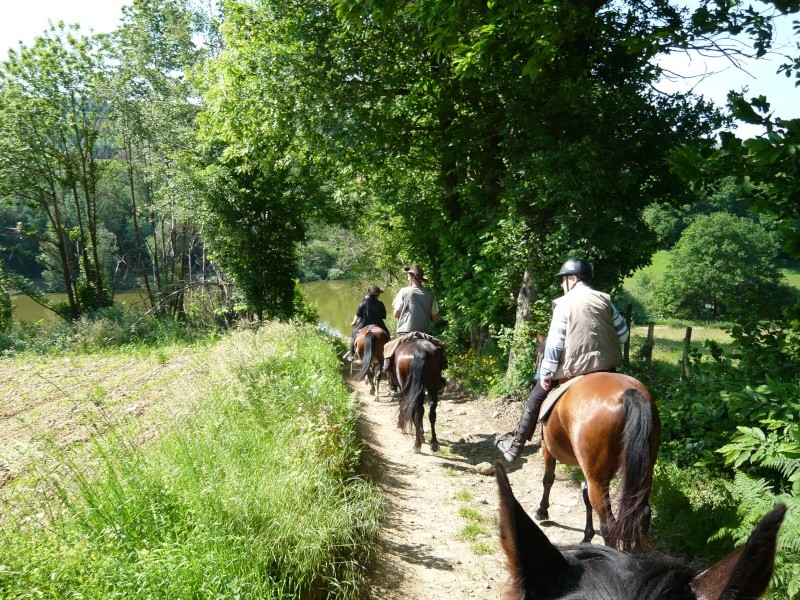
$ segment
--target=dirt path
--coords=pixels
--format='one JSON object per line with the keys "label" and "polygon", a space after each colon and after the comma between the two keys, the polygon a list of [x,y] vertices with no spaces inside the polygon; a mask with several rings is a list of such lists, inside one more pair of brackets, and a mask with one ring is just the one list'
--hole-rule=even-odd
{"label": "dirt path", "polygon": [[[361,411],[359,432],[367,447],[365,462],[369,473],[383,490],[387,507],[379,556],[371,578],[373,597],[389,600],[404,600],[429,597],[490,600],[499,599],[507,581],[503,556],[496,537],[494,521],[497,505],[495,477],[477,474],[475,466],[485,462],[493,464],[500,455],[493,445],[494,433],[512,429],[521,411],[521,403],[502,404],[482,398],[471,397],[453,390],[446,390],[440,399],[436,431],[442,450],[435,456],[426,443],[419,455],[413,453],[413,437],[402,433],[396,426],[397,402],[383,396],[378,403],[369,395],[367,385],[349,382],[358,391]],[[556,544],[578,543],[582,537],[584,516],[579,487],[559,468],[551,496],[550,520],[544,530]],[[521,504],[532,514],[540,501],[543,466],[538,451],[528,446],[518,462],[509,469],[511,484]],[[427,406],[425,419],[426,441],[430,439]]]}

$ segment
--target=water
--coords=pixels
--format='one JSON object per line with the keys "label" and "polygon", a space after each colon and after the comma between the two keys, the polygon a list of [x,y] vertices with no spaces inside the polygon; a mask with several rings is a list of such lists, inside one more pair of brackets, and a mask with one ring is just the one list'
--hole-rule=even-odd
{"label": "water", "polygon": [[[310,302],[317,305],[321,322],[343,337],[349,337],[351,330],[351,323],[359,303],[367,293],[367,288],[375,282],[345,281],[321,281],[302,284],[303,290],[308,297]],[[41,306],[26,296],[18,295],[11,298],[14,309],[13,317],[22,322],[56,322],[59,318],[51,311]],[[115,295],[115,301],[120,301],[129,306],[143,306],[143,300],[140,292],[127,292]],[[379,298],[387,306],[387,313],[391,315],[391,303],[395,295],[395,290],[386,290]],[[66,301],[66,294],[48,294],[47,298],[54,302]],[[394,319],[390,316],[386,323],[393,329]]]}
{"label": "water", "polygon": [[[352,281],[321,281],[302,284],[303,290],[312,304],[316,304],[318,308],[320,321],[339,334],[348,338],[352,329],[350,325],[360,302],[367,293],[368,288],[374,282]],[[378,284],[386,291],[378,297],[386,306],[388,317],[386,321],[389,328],[393,331],[394,321],[392,315],[391,304],[395,294],[395,290],[385,288],[382,284]]]}
{"label": "water", "polygon": [[[47,323],[55,322],[61,319],[54,312],[49,309],[42,306],[27,296],[23,295],[12,295],[11,297],[13,318],[21,322],[34,323],[40,321]],[[137,291],[118,293],[115,296],[115,302],[121,302],[127,306],[135,307],[139,309],[146,303],[141,293]],[[61,294],[45,294],[46,297],[49,301],[54,303],[67,301],[67,295],[63,293]]]}

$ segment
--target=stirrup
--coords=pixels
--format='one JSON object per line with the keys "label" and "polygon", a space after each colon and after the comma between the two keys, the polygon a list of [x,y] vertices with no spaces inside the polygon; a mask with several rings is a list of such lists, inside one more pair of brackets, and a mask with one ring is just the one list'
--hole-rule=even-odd
{"label": "stirrup", "polygon": [[515,432],[511,431],[504,434],[500,434],[495,437],[495,445],[502,454],[505,460],[509,463],[514,463],[519,458],[523,446],[517,446],[514,444],[515,438]]}
{"label": "stirrup", "polygon": [[509,438],[513,439],[514,433],[515,435],[515,430],[513,430],[500,434],[496,434],[494,440],[494,445],[499,448],[499,444]]}

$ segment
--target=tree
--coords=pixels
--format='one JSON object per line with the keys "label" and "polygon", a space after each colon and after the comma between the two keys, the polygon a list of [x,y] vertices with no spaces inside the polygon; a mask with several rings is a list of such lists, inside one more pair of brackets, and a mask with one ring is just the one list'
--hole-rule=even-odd
{"label": "tree", "polygon": [[671,254],[670,262],[663,279],[654,293],[655,302],[666,315],[682,318],[699,319],[720,319],[739,311],[755,315],[779,315],[781,293],[779,286],[782,276],[776,265],[779,244],[775,235],[767,231],[753,220],[724,213],[715,213],[711,215],[697,217],[684,232]]}
{"label": "tree", "polygon": [[60,25],[36,40],[32,47],[20,46],[19,51],[11,51],[0,69],[0,199],[34,208],[47,216],[48,227],[44,233],[31,231],[26,233],[37,240],[50,260],[49,265],[62,281],[68,298],[68,306],[62,315],[77,318],[84,311],[110,305],[111,297],[101,261],[99,237],[100,225],[97,212],[99,185],[103,170],[103,138],[107,121],[107,106],[97,92],[101,80],[107,75],[106,66],[107,53],[101,39],[77,37],[71,29]]}
{"label": "tree", "polygon": [[122,257],[145,290],[152,306],[176,316],[184,315],[184,291],[194,283],[193,278],[203,281],[207,267],[201,263],[205,254],[197,228],[191,170],[198,108],[196,100],[198,92],[189,74],[207,56],[193,41],[195,16],[187,0],[137,0],[125,8],[122,25],[114,34],[114,52],[117,62],[112,79],[106,90],[111,106],[110,117],[113,123],[113,142],[118,151],[115,157],[121,164],[109,190],[127,210],[132,235]]}
{"label": "tree", "polygon": [[[757,213],[753,213],[746,199],[752,194],[752,184],[747,181],[741,181],[734,177],[729,177],[719,182],[707,197],[700,198],[696,202],[678,207],[666,205],[659,205],[653,204],[645,208],[643,215],[649,227],[655,231],[662,243],[662,248],[668,250],[672,248],[678,240],[683,232],[698,215],[708,215],[718,212],[723,212],[733,215],[759,220]],[[762,215],[760,223],[772,231],[774,228],[774,219],[767,215]]]}
{"label": "tree", "polygon": [[748,123],[765,125],[766,134],[743,140],[730,133],[722,133],[720,147],[710,149],[701,149],[691,146],[683,146],[672,152],[671,161],[673,169],[699,190],[715,189],[724,178],[733,177],[744,186],[746,193],[743,198],[748,201],[752,210],[774,217],[778,224],[779,233],[784,242],[783,250],[795,257],[800,257],[800,164],[797,151],[800,141],[800,119],[786,119],[776,118],[769,114],[769,104],[764,97],[754,98],[751,105],[741,97],[734,94],[731,98],[735,116]]}
{"label": "tree", "polygon": [[11,291],[11,287],[5,274],[3,264],[0,262],[0,334],[10,326],[12,315],[12,306],[10,297]]}
{"label": "tree", "polygon": [[610,288],[651,256],[656,241],[642,225],[640,210],[656,197],[674,203],[683,191],[665,169],[664,152],[682,139],[700,139],[716,123],[709,108],[683,97],[661,98],[649,88],[658,74],[646,57],[630,51],[633,40],[658,29],[654,15],[638,4],[620,7],[601,2],[560,4],[520,2],[467,5],[451,2],[341,2],[337,6],[361,41],[351,69],[360,75],[350,82],[354,99],[347,108],[364,126],[347,127],[362,160],[372,160],[363,182],[367,195],[381,199],[377,222],[387,223],[380,238],[391,253],[422,260],[436,279],[451,328],[460,336],[477,328],[498,328],[531,319],[530,304],[551,293],[552,275],[567,255],[582,254],[596,262],[599,285]]}
{"label": "tree", "polygon": [[234,1],[227,5],[225,49],[205,71],[205,107],[200,119],[200,171],[196,180],[203,221],[202,233],[209,241],[213,257],[234,278],[244,294],[249,309],[264,318],[291,318],[296,309],[294,299],[299,245],[305,242],[307,223],[336,221],[343,212],[334,189],[329,183],[329,159],[323,133],[334,124],[324,122],[330,100],[329,71],[330,53],[321,45],[334,34],[325,1],[251,4]]}

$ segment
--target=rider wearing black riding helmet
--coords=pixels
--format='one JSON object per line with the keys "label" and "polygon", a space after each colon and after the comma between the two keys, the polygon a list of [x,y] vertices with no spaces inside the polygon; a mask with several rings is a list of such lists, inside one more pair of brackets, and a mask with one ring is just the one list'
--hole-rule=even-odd
{"label": "rider wearing black riding helmet", "polygon": [[612,371],[623,362],[621,346],[628,338],[628,328],[623,318],[614,306],[609,295],[592,289],[589,285],[593,275],[593,268],[589,262],[581,258],[571,258],[564,263],[555,278],[560,281],[564,295],[555,300],[551,323],[546,341],[538,380],[529,397],[513,438],[499,439],[497,445],[508,462],[514,462],[534,430],[541,406],[550,389],[561,380],[596,371]]}

